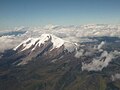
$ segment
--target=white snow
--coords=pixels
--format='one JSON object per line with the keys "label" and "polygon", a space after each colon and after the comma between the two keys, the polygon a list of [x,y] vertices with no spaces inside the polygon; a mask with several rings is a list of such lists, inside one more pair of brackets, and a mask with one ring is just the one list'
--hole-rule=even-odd
{"label": "white snow", "polygon": [[[38,38],[38,40],[36,41],[37,43],[36,43],[35,47],[32,49],[32,51],[35,50],[38,45],[40,48],[41,44],[44,44],[46,41],[49,41],[51,39],[51,36],[49,34],[43,34],[40,36],[40,38]],[[38,42],[37,41],[38,41]]]}
{"label": "white snow", "polygon": [[16,50],[20,47],[23,46],[23,49],[20,51],[23,51],[30,48],[31,46],[35,44],[38,39],[39,38],[28,38],[28,39],[24,41],[12,50]]}
{"label": "white snow", "polygon": [[58,48],[64,45],[65,48],[64,49],[69,51],[67,52],[72,52],[76,50],[76,44],[74,43],[69,42],[64,40],[60,38],[55,36],[56,35],[48,34],[43,34],[38,38],[28,38],[28,39],[24,41],[12,50],[16,50],[15,51],[19,48],[22,47],[20,51],[17,52],[19,52],[24,51],[30,48],[34,45],[34,46],[31,51],[34,51],[38,45],[40,48],[41,44],[43,44],[47,41],[51,41],[53,45],[53,48],[52,46],[51,51],[56,48]]}
{"label": "white snow", "polygon": [[101,49],[105,44],[105,42],[103,41],[98,45],[97,49]]}
{"label": "white snow", "polygon": [[64,43],[65,41],[64,40],[53,35],[51,35],[52,39],[53,47],[51,50],[55,48],[57,48],[61,47]]}

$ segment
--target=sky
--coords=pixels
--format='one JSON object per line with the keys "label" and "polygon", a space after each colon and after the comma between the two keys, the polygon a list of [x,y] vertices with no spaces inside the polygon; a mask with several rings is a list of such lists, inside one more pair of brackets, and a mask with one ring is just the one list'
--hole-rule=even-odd
{"label": "sky", "polygon": [[44,25],[50,24],[61,25],[72,25],[91,24],[120,24],[120,0],[0,0],[0,30],[12,27],[21,26],[29,26],[27,27]]}

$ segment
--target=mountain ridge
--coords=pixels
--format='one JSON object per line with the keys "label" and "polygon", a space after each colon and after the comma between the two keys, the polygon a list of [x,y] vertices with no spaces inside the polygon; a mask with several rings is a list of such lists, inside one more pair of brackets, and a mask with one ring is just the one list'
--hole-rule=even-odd
{"label": "mountain ridge", "polygon": [[39,55],[46,55],[44,56],[52,58],[57,56],[61,54],[62,52],[67,51],[69,53],[75,52],[77,49],[77,44],[75,43],[71,43],[73,42],[66,41],[60,38],[55,36],[56,35],[48,34],[43,34],[38,38],[29,38],[21,43],[16,47],[13,50],[17,52],[19,54],[25,55],[27,57],[23,58],[23,59],[21,63],[19,63],[19,65],[23,64],[27,64],[29,60],[30,61],[32,60],[30,59],[37,57]]}

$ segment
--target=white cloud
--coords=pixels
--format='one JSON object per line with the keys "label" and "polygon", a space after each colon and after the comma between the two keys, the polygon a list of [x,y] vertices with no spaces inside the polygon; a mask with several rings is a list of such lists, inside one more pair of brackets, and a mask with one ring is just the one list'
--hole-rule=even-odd
{"label": "white cloud", "polygon": [[115,51],[113,52],[108,53],[107,51],[103,51],[103,52],[100,57],[94,58],[93,59],[90,63],[86,64],[87,63],[82,63],[82,70],[93,71],[100,71],[104,68],[107,67],[114,57],[115,59],[116,57],[116,55],[120,55],[120,52]]}
{"label": "white cloud", "polygon": [[0,51],[5,51],[3,50],[8,49],[14,47],[15,45],[14,41],[14,37],[10,36],[3,36],[1,37],[0,38]]}
{"label": "white cloud", "polygon": [[[87,41],[92,41],[92,39],[85,39],[87,40],[80,38],[82,37],[86,37],[103,36],[118,36],[119,38],[120,34],[120,25],[98,25],[92,24],[94,25],[90,25],[74,26],[68,26],[48,25],[44,27],[33,27],[27,28],[23,27],[23,26],[19,28],[20,27],[18,27],[13,30],[10,31],[28,31],[24,34],[19,35],[21,36],[17,35],[19,36],[6,36],[0,37],[0,45],[1,43],[0,52],[2,49],[2,51],[6,49],[14,47],[14,46],[20,44],[18,43],[23,41],[21,40],[27,39],[29,37],[38,37],[42,34],[44,33],[53,34],[57,36],[62,38],[71,42],[75,42],[75,43]],[[0,34],[6,32],[11,32],[8,30],[6,31],[0,31]]]}
{"label": "white cloud", "polygon": [[77,51],[75,55],[76,58],[80,58],[82,55],[83,57],[84,49],[80,49],[82,50]]}
{"label": "white cloud", "polygon": [[116,74],[111,76],[112,81],[114,81],[118,79],[120,79],[120,73],[116,73]]}
{"label": "white cloud", "polygon": [[11,35],[13,36],[4,36],[0,37],[0,52],[3,52],[4,50],[11,49],[15,47],[20,43],[22,43],[20,42],[27,38],[28,37],[20,36],[15,36]]}

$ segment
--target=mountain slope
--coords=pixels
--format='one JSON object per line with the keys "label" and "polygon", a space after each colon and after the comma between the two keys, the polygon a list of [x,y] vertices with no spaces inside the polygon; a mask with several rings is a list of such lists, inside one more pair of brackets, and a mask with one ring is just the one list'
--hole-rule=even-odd
{"label": "mountain slope", "polygon": [[77,44],[73,43],[63,40],[62,39],[55,36],[51,34],[43,34],[38,38],[28,38],[28,39],[24,41],[16,47],[13,50],[17,52],[17,54],[21,56],[24,55],[24,58],[22,58],[20,63],[17,65],[21,65],[26,64],[30,61],[33,59],[31,58],[39,57],[43,56],[47,58],[54,58],[61,54],[61,53],[66,52],[70,53],[75,52],[77,48]]}
{"label": "mountain slope", "polygon": [[[106,41],[106,45],[103,45],[103,42],[96,43],[81,43],[80,49],[79,47],[77,51],[79,57],[76,58],[74,54],[75,54],[74,49],[69,48],[75,45],[75,50],[77,46],[73,43],[68,42],[58,38],[57,36],[56,38],[52,35],[50,35],[50,38],[41,39],[44,35],[38,39],[43,40],[45,41],[41,44],[35,41],[35,43],[30,43],[34,38],[27,43],[25,42],[27,41],[22,42],[15,50],[15,47],[13,52],[13,50],[7,51],[3,54],[3,58],[0,59],[0,90],[120,90],[120,42],[107,42],[106,40],[110,39],[110,37],[101,41]],[[35,48],[36,52],[35,54],[41,50],[39,46],[36,49],[35,47],[37,44],[42,45],[43,43],[44,50],[39,54],[35,57],[31,57],[31,62],[25,60],[28,55],[30,58],[30,51],[34,55],[32,51],[33,48]],[[62,53],[58,53],[60,55],[56,56],[57,52],[59,52],[59,50],[63,51]],[[12,63],[19,61],[17,66]],[[24,60],[26,61],[25,65],[22,64]],[[64,41],[65,42],[61,44],[60,40]],[[114,58],[108,59],[112,56],[116,58]],[[102,66],[106,65],[104,64],[108,65],[103,68]],[[60,49],[61,45],[64,48]],[[103,47],[100,47],[102,43]],[[86,68],[83,69],[84,65]],[[49,44],[49,46],[47,42],[51,43]],[[18,56],[23,56],[24,57],[20,57]],[[55,55],[55,58],[52,56]],[[95,68],[96,69],[91,69],[91,68]],[[102,39],[101,37],[98,39]],[[109,63],[106,61],[110,61]],[[52,39],[54,38],[55,40]]]}

